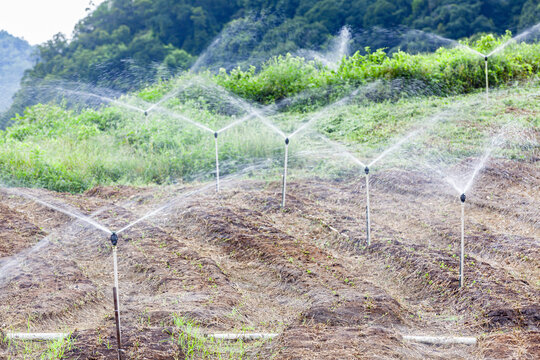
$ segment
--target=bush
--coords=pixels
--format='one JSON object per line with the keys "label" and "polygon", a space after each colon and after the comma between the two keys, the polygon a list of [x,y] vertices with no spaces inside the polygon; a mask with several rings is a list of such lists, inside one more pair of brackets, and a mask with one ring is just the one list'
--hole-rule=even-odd
{"label": "bush", "polygon": [[328,76],[330,72],[326,70],[318,68],[315,62],[307,62],[302,58],[288,55],[275,57],[264,63],[259,73],[253,65],[246,71],[237,68],[228,73],[223,70],[217,75],[216,79],[217,83],[227,88],[242,97],[263,103],[271,103],[286,98],[310,88],[321,88],[328,85]]}
{"label": "bush", "polygon": [[[347,85],[357,86],[377,80],[414,79],[441,90],[441,94],[467,93],[485,87],[484,59],[462,46],[452,48],[441,48],[434,53],[413,55],[399,51],[388,57],[383,48],[373,52],[369,48],[365,49],[365,56],[358,52],[351,56],[343,59],[338,69],[333,71],[313,61],[306,62],[303,58],[290,55],[275,57],[264,64],[258,72],[254,66],[245,71],[239,68],[227,73],[223,70],[216,77],[217,82],[240,96],[262,103],[268,103],[289,97],[310,89],[323,89],[329,86],[334,88]],[[490,58],[489,73],[490,86],[499,86],[515,80],[529,79],[540,71],[540,44],[528,44],[524,43],[511,46]],[[484,53],[491,51],[511,38],[511,32],[501,37],[486,35],[473,42],[463,44]]]}

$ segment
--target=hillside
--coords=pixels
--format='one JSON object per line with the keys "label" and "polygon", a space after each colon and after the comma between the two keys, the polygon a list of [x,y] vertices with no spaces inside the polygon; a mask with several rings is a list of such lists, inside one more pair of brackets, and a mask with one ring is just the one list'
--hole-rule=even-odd
{"label": "hillside", "polygon": [[[431,1],[423,0],[390,2],[382,0],[331,1],[327,0],[251,1],[234,2],[224,1],[162,0],[152,2],[142,1],[111,0],[102,4],[92,13],[77,25],[73,42],[68,43],[60,36],[40,46],[42,62],[34,68],[30,76],[42,78],[48,75],[60,76],[68,80],[78,80],[95,83],[102,81],[113,71],[129,73],[129,66],[142,66],[148,69],[151,64],[161,63],[172,69],[184,69],[190,64],[182,50],[193,56],[200,55],[224,28],[231,25],[232,20],[248,20],[238,34],[235,45],[246,51],[268,55],[267,51],[286,43],[286,52],[302,48],[316,48],[322,46],[344,26],[348,25],[355,31],[377,27],[388,29],[404,26],[456,39],[487,32],[502,34],[507,30],[516,33],[538,23],[539,10],[536,0],[501,1]],[[257,44],[252,43],[241,34],[251,27],[257,28]],[[373,41],[361,45],[377,48]],[[122,63],[123,59],[131,59],[133,63]],[[255,45],[251,50],[246,47]]]}
{"label": "hillside", "polygon": [[[234,161],[235,172],[222,179],[221,192],[216,195],[213,182],[151,186],[98,186],[77,195],[39,189],[3,188],[0,192],[0,315],[6,325],[1,331],[70,332],[68,340],[45,342],[0,341],[0,357],[117,359],[112,302],[112,256],[107,234],[46,204],[92,220],[111,230],[123,229],[118,247],[123,341],[126,358],[230,360],[251,359],[464,359],[536,359],[540,355],[539,338],[540,255],[538,217],[539,193],[538,146],[540,112],[539,83],[492,92],[488,105],[483,93],[457,97],[404,100],[394,104],[352,104],[338,109],[318,124],[317,130],[348,143],[349,152],[361,159],[372,159],[415,124],[427,125],[432,117],[439,122],[429,135],[416,138],[410,148],[371,168],[371,246],[366,246],[365,170],[311,133],[291,140],[287,205],[280,209],[283,140],[253,123],[243,129],[220,135],[222,159],[238,152],[266,151],[261,157],[276,155],[277,164],[260,159],[247,168]],[[495,153],[479,172],[473,188],[467,194],[465,287],[459,288],[460,204],[458,194],[429,163],[440,165],[442,153],[451,174],[470,174],[485,150],[485,138],[501,127],[514,122],[522,125],[514,144]],[[213,134],[165,126],[155,119],[115,140],[104,135],[100,145],[137,142],[171,157],[169,134],[181,134],[189,147],[197,132],[207,137],[206,147],[180,149],[197,165],[199,150],[213,154]],[[409,336],[475,337],[476,345],[452,344],[434,346],[411,341]],[[274,339],[235,341],[219,340],[218,335],[229,334],[276,334]],[[135,157],[116,151],[118,176],[122,178],[123,166]],[[292,126],[290,119],[272,119],[286,130]],[[103,171],[109,171],[110,158],[100,158]],[[144,127],[152,128],[155,136],[149,143]],[[153,162],[154,175],[164,168],[159,162]],[[537,143],[526,143],[528,129]],[[424,157],[434,148],[438,157]]]}
{"label": "hillside", "polygon": [[[351,138],[336,139],[366,149],[384,145],[387,132],[397,123],[385,123],[384,113],[395,114],[401,103],[419,104],[415,115],[429,115],[432,109],[424,103],[426,98],[437,104],[445,103],[445,97],[474,92],[485,87],[484,59],[465,48],[441,49],[434,53],[415,55],[399,52],[389,56],[381,50],[364,55],[357,54],[340,60],[338,69],[332,70],[301,58],[289,56],[269,59],[258,71],[237,69],[227,73],[199,75],[187,74],[158,83],[123,97],[102,88],[82,88],[80,84],[60,83],[38,90],[45,94],[51,94],[50,102],[27,108],[6,131],[0,131],[0,181],[13,186],[37,186],[59,191],[82,192],[96,185],[168,184],[207,177],[214,165],[211,138],[205,136],[205,128],[215,131],[237,121],[249,120],[230,130],[237,137],[231,138],[227,133],[221,140],[225,149],[222,167],[223,173],[233,172],[251,162],[263,158],[275,158],[280,151],[275,136],[259,139],[257,135],[264,130],[264,123],[258,123],[254,111],[263,112],[269,121],[274,122],[287,132],[315,117],[323,116],[312,126],[322,126],[326,135],[332,137],[358,128],[349,117],[351,112],[340,115],[335,104],[345,99],[367,110],[353,110],[365,124],[373,124],[367,113],[382,120],[369,140],[364,132]],[[540,44],[521,43],[508,46],[491,60],[488,75],[490,86],[504,87],[534,83],[540,70]],[[498,38],[488,35],[470,44],[476,51],[489,52],[504,45],[509,40],[508,36]],[[405,130],[415,122],[403,119],[399,123]],[[374,105],[382,114],[371,114]],[[315,144],[309,142],[302,145],[303,150]],[[193,125],[193,121],[203,125],[203,129]],[[153,107],[145,118],[143,111]]]}
{"label": "hillside", "polygon": [[[113,306],[113,252],[110,240],[113,230],[118,236],[119,301],[125,358],[229,360],[256,359],[494,359],[539,358],[540,230],[538,221],[540,138],[540,43],[510,42],[509,36],[488,35],[431,53],[413,54],[397,51],[389,55],[381,49],[334,60],[334,68],[293,55],[269,58],[260,68],[197,74],[185,73],[126,94],[64,81],[38,89],[53,100],[27,108],[0,137],[0,357],[19,359],[118,359]],[[68,337],[52,342],[23,342],[9,337],[20,332],[66,332]],[[419,336],[434,336],[445,341],[467,341],[436,346],[417,341]],[[489,94],[485,89],[485,59],[474,52],[493,53],[488,65]]]}
{"label": "hillside", "polygon": [[142,0],[110,0],[105,2],[76,26],[73,40],[69,42],[60,34],[39,47],[41,61],[26,75],[24,88],[10,112],[3,119],[21,113],[26,105],[35,103],[32,89],[40,85],[43,79],[57,79],[95,85],[125,92],[140,88],[189,68],[198,56],[215,40],[221,43],[214,49],[225,67],[230,69],[237,65],[257,65],[271,56],[305,49],[316,50],[328,47],[330,39],[345,25],[350,26],[356,36],[351,43],[351,53],[369,46],[373,49],[383,47],[398,48],[401,44],[399,39],[408,28],[458,39],[486,32],[504,34],[506,30],[516,33],[538,22],[540,12],[537,0],[502,1],[494,0],[470,0],[452,1],[404,0],[400,1],[374,0],[335,1],[331,0],[244,1]]}
{"label": "hillside", "polygon": [[6,110],[12,103],[12,97],[19,88],[22,77],[25,70],[31,68],[35,63],[33,58],[34,54],[34,49],[25,41],[15,37],[4,31],[0,31],[0,113]]}
{"label": "hillside", "polygon": [[[27,74],[12,110],[12,123],[0,133],[0,359],[297,360],[413,359],[490,360],[540,359],[540,23],[515,36],[515,31],[536,20],[537,1],[361,1],[247,0],[237,1],[109,0],[78,25],[75,39],[68,43],[60,35],[40,47],[42,61]],[[341,27],[354,21],[362,27],[372,23],[414,26],[440,32],[473,34],[459,42],[405,26],[364,28]],[[479,34],[474,26],[493,27],[495,33]],[[26,341],[27,336],[45,337],[46,341]]]}

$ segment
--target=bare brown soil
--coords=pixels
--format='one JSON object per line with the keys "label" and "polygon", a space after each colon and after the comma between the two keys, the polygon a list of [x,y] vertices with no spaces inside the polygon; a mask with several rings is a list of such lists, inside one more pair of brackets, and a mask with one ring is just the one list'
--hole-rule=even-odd
{"label": "bare brown soil", "polygon": [[[206,333],[251,331],[280,333],[276,339],[249,349],[246,359],[540,359],[540,191],[539,164],[498,160],[483,170],[466,203],[466,247],[465,288],[458,288],[460,208],[459,197],[440,181],[412,171],[389,170],[371,175],[372,246],[365,247],[365,185],[363,177],[340,180],[302,179],[290,182],[286,211],[280,210],[280,184],[247,180],[231,184],[218,196],[210,192],[198,193],[175,203],[168,209],[121,234],[119,245],[120,297],[126,357],[132,359],[184,359],[183,351],[169,340],[175,332],[171,316],[178,314],[198,322]],[[112,308],[112,255],[106,234],[21,197],[0,193],[0,269],[0,323],[6,331],[73,331],[76,345],[67,358],[90,359],[116,359],[114,319]],[[158,188],[98,187],[82,195],[57,194],[48,191],[23,189],[46,201],[85,213],[115,231],[186,191],[179,187]],[[478,336],[478,345],[430,346],[403,341],[403,335]],[[0,357],[14,356],[4,343]]]}

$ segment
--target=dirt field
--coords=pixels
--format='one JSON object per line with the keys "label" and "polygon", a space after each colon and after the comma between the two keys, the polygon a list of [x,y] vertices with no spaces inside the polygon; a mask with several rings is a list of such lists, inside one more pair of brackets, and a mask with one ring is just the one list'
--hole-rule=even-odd
{"label": "dirt field", "polygon": [[[219,197],[210,190],[181,199],[158,215],[140,223],[120,235],[119,249],[120,297],[126,359],[184,359],[187,354],[170,340],[177,331],[171,319],[174,313],[199,323],[204,333],[268,332],[280,334],[273,340],[246,346],[245,359],[540,359],[540,170],[538,162],[515,162],[498,159],[484,169],[466,202],[466,249],[465,288],[459,288],[460,203],[457,195],[436,179],[426,178],[424,174],[394,169],[371,175],[372,246],[365,247],[365,184],[363,176],[334,181],[315,179],[290,181],[286,210],[280,210],[280,184],[246,180],[227,185]],[[0,323],[5,331],[57,332],[74,330],[75,345],[66,358],[91,359],[116,359],[112,302],[112,254],[106,234],[20,196],[0,191]],[[115,231],[189,189],[177,186],[148,188],[98,187],[82,195],[58,194],[42,190],[19,189],[56,205],[82,212]],[[404,335],[474,336],[479,338],[477,345],[425,345],[404,340]],[[16,355],[5,343],[0,346],[0,359]]]}

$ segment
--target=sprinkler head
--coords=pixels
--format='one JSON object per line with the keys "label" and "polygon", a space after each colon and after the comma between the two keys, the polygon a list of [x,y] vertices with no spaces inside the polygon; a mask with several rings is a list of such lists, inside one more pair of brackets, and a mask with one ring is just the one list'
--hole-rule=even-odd
{"label": "sprinkler head", "polygon": [[286,138],[285,140],[285,144],[288,145],[289,143],[289,138]]}
{"label": "sprinkler head", "polygon": [[461,193],[460,199],[462,203],[465,203],[466,199],[466,195],[463,193],[462,195]]}
{"label": "sprinkler head", "polygon": [[488,62],[488,56],[485,56],[485,61]]}
{"label": "sprinkler head", "polygon": [[148,116],[148,112],[146,111],[144,111],[144,116],[147,117]]}
{"label": "sprinkler head", "polygon": [[113,246],[116,246],[118,241],[118,236],[117,234],[113,232],[110,237],[110,240]]}
{"label": "sprinkler head", "polygon": [[218,136],[218,132],[216,132],[218,131],[214,132],[214,136],[217,140]]}
{"label": "sprinkler head", "polygon": [[366,175],[368,175],[370,170],[369,167],[366,166],[364,170]]}

